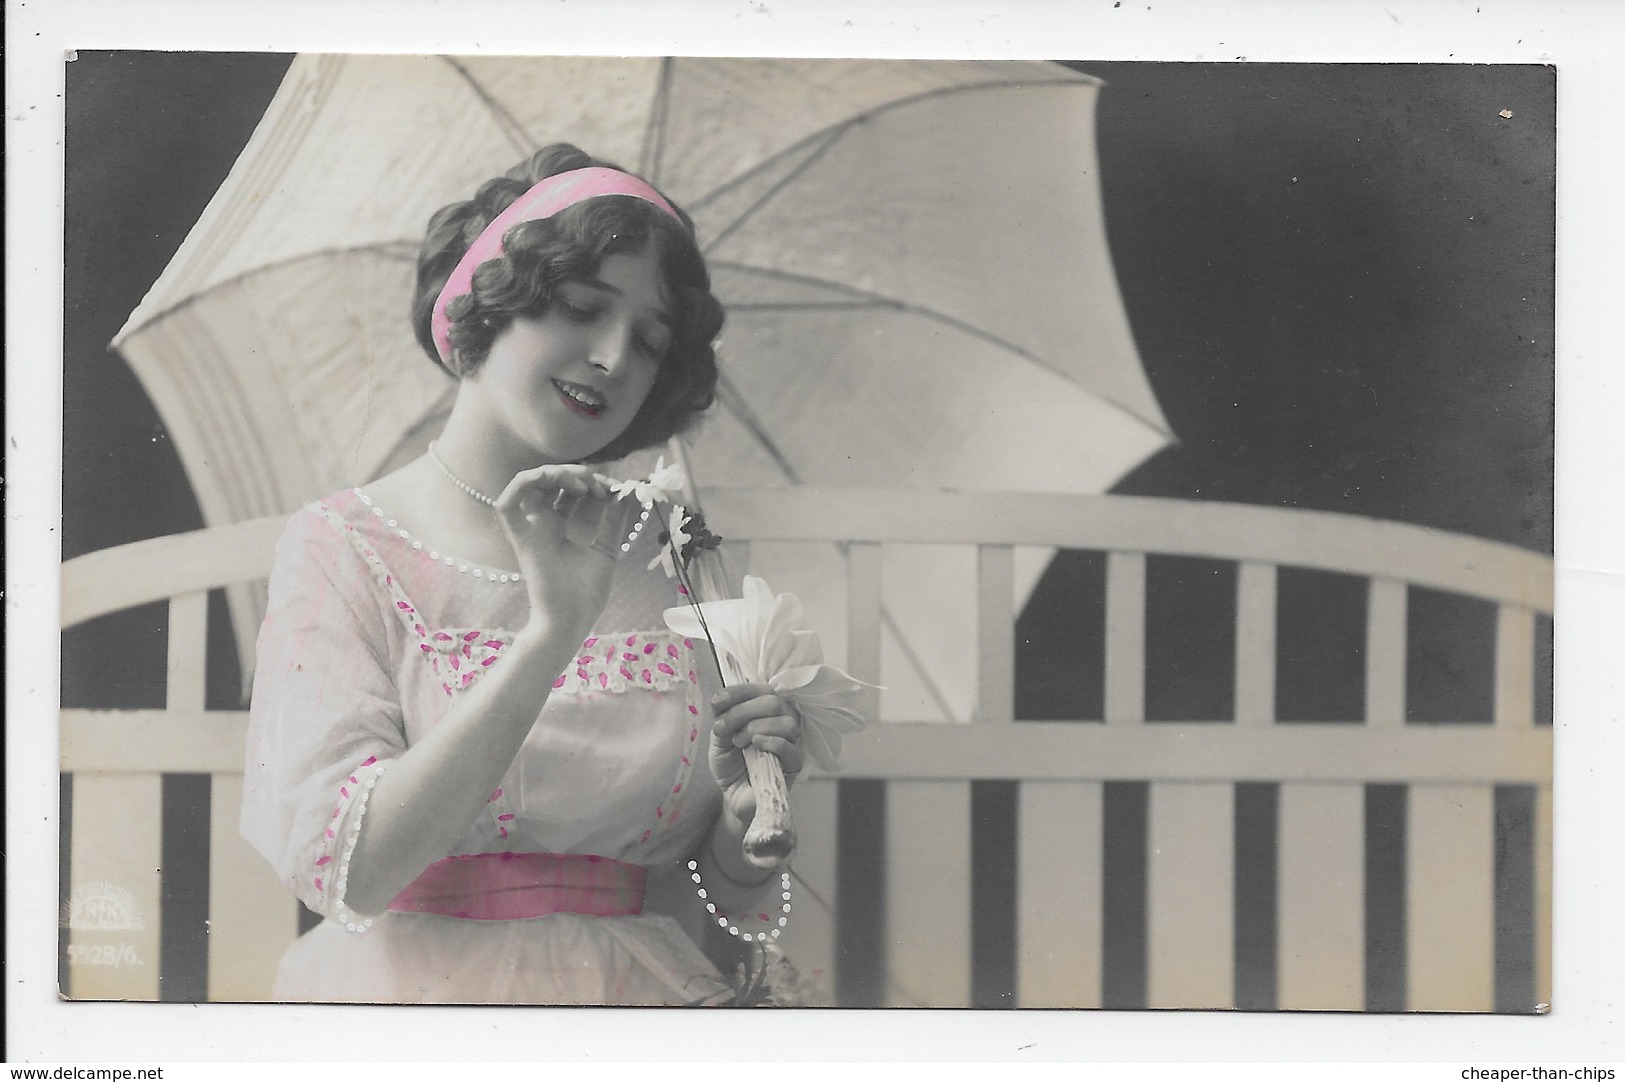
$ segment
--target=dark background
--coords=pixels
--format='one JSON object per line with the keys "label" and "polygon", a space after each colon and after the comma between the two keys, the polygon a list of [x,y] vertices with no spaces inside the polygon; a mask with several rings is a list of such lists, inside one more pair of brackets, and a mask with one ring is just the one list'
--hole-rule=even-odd
{"label": "dark background", "polygon": [[[1325,65],[1075,63],[1106,81],[1097,113],[1110,246],[1145,368],[1179,444],[1152,458],[1115,487],[1119,493],[1331,510],[1404,521],[1551,552],[1553,468],[1555,71],[1547,66]],[[67,67],[63,557],[203,524],[162,423],[129,370],[106,345],[167,262],[233,163],[289,63],[281,55],[81,52]],[[1149,574],[1148,709],[1154,719],[1227,717],[1234,566],[1153,557]],[[1303,721],[1360,717],[1363,583],[1287,570],[1281,578],[1281,715]],[[1025,717],[1099,717],[1100,677],[1094,670],[1054,676],[1054,659],[1097,656],[1103,561],[1097,553],[1062,553],[1021,619],[1018,714]],[[1411,715],[1420,721],[1488,720],[1490,606],[1412,591]],[[155,706],[163,694],[146,675],[163,652],[161,613],[147,612],[86,626],[64,641],[64,705]],[[222,656],[210,683],[218,705],[236,697],[232,657]]]}

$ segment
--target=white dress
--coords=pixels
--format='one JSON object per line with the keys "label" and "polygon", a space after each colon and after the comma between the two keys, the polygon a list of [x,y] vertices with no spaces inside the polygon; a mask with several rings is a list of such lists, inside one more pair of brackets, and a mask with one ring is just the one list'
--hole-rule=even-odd
{"label": "white dress", "polygon": [[380,1002],[670,1004],[700,1002],[726,995],[726,986],[691,934],[712,926],[682,864],[698,852],[719,814],[721,796],[706,764],[708,702],[715,680],[708,646],[666,630],[661,613],[682,600],[673,581],[647,565],[659,551],[660,522],[653,518],[618,566],[603,620],[552,691],[515,763],[449,854],[521,853],[592,854],[648,869],[649,896],[641,914],[609,917],[563,912],[521,920],[476,920],[390,910],[369,923],[342,904],[348,842],[359,829],[374,778],[440,720],[457,696],[503,659],[502,649],[529,613],[526,589],[513,571],[469,565],[431,545],[355,489],[308,506],[292,519],[278,544],[251,708],[242,831],[297,895],[327,919],[293,944],[280,966],[274,994],[283,1000]]}

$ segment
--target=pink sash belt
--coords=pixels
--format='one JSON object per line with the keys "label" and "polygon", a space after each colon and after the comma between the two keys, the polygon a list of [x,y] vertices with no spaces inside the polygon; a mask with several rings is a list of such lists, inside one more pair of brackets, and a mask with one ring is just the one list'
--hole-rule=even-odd
{"label": "pink sash belt", "polygon": [[426,913],[472,920],[519,920],[561,912],[600,916],[636,915],[642,912],[646,875],[645,868],[595,855],[534,853],[489,853],[453,856],[435,862],[390,903],[389,910]]}

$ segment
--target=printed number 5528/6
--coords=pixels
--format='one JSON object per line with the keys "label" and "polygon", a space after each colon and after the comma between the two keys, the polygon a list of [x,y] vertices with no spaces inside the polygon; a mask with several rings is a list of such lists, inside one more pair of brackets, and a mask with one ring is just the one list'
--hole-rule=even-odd
{"label": "printed number 5528/6", "polygon": [[127,965],[137,966],[142,963],[133,945],[128,944],[116,945],[75,945],[68,946],[69,965],[86,965],[119,967]]}

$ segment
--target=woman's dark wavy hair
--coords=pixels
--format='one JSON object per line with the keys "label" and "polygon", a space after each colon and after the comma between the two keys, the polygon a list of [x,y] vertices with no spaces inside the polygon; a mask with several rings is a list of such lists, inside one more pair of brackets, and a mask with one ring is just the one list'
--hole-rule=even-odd
{"label": "woman's dark wavy hair", "polygon": [[[522,223],[507,231],[501,256],[482,263],[474,273],[472,292],[448,305],[453,357],[442,366],[461,379],[481,367],[495,339],[518,317],[538,317],[547,311],[562,280],[595,276],[605,256],[639,252],[653,242],[673,324],[673,336],[651,390],[638,414],[619,437],[584,461],[610,461],[658,444],[689,427],[713,401],[718,375],[712,344],[721,328],[724,310],[711,292],[709,275],[693,234],[692,220],[678,207],[681,224],[652,203],[632,196],[603,196],[577,203],[550,218]],[[619,168],[566,143],[547,146],[503,175],[483,184],[472,199],[444,207],[432,217],[418,259],[411,318],[419,344],[436,364],[442,364],[431,331],[432,308],[454,267],[489,222],[540,180],[560,172],[589,167]]]}

